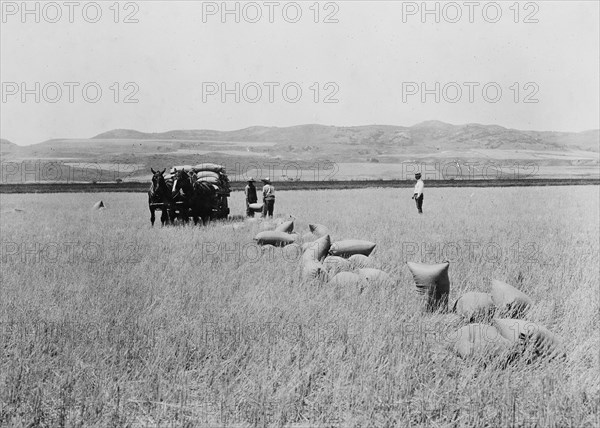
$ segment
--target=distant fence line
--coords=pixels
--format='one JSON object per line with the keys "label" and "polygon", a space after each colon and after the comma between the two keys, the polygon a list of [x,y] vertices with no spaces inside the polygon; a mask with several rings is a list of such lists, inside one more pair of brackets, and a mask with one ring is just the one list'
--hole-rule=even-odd
{"label": "distant fence line", "polygon": [[[123,182],[119,183],[111,182],[85,183],[28,183],[0,184],[0,193],[6,194],[13,193],[82,193],[119,192],[138,193],[147,192],[150,186],[149,182]],[[554,179],[526,179],[460,180],[427,180],[427,188],[456,187],[512,187],[535,186],[561,186],[584,185],[600,185],[600,178],[577,178],[571,179],[558,178]],[[376,187],[387,188],[413,188],[415,180],[352,180],[350,181],[290,181],[274,182],[278,190],[315,190],[372,188]],[[232,191],[243,191],[246,182],[230,182]]]}

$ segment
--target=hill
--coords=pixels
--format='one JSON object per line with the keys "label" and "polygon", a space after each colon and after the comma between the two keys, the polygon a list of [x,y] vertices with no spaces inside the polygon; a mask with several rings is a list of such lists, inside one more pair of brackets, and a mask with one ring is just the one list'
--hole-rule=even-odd
{"label": "hill", "polygon": [[599,151],[600,130],[595,130],[578,133],[525,131],[505,128],[501,126],[475,124],[453,125],[438,121],[427,121],[408,127],[385,125],[374,125],[345,127],[310,124],[282,128],[257,126],[233,131],[195,130],[175,130],[158,133],[145,133],[133,130],[113,130],[97,135],[93,139],[181,140],[237,142],[267,142],[296,145],[309,144],[324,144],[392,146],[431,149],[451,148],[456,149],[476,148],[535,150],[541,149],[564,150],[574,149],[579,150]]}
{"label": "hill", "polygon": [[[92,181],[83,170],[93,168],[102,172],[95,175],[98,181],[112,181],[117,177],[127,180],[147,180],[150,168],[162,168],[180,164],[214,162],[226,165],[233,179],[243,180],[248,175],[267,176],[269,164],[279,166],[274,178],[286,180],[353,179],[396,179],[417,168],[431,168],[440,172],[440,179],[448,179],[463,173],[454,171],[450,178],[447,167],[443,174],[445,162],[458,165],[476,164],[479,171],[470,175],[481,175],[489,162],[512,168],[513,179],[519,168],[528,167],[530,176],[556,178],[598,177],[600,130],[593,130],[577,133],[515,130],[496,125],[469,124],[455,125],[437,121],[427,121],[408,127],[390,125],[334,126],[309,124],[286,127],[255,126],[233,131],[198,129],[148,133],[130,129],[114,129],[87,139],[55,139],[24,147],[17,146],[7,141],[2,143],[3,160],[16,161],[45,160],[77,171],[69,177],[82,177],[82,181]],[[291,164],[296,171],[290,173],[285,166]],[[406,169],[406,163],[420,164]]]}

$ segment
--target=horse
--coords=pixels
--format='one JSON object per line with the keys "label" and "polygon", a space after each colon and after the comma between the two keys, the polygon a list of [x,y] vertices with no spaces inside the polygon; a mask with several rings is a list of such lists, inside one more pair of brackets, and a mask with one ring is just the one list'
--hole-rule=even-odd
{"label": "horse", "polygon": [[163,174],[167,170],[155,171],[151,167],[152,177],[152,181],[148,195],[148,202],[151,215],[150,221],[153,227],[155,220],[155,210],[161,210],[161,222],[163,226],[170,221],[168,211],[171,204],[171,195]]}
{"label": "horse", "polygon": [[[180,217],[186,224],[189,220],[189,214],[194,204],[194,187],[192,177],[182,169],[180,170],[175,169],[173,173],[173,184],[171,192],[172,203],[171,214],[171,218],[175,220],[178,212]],[[199,219],[194,215],[194,221],[196,225]]]}
{"label": "horse", "polygon": [[175,206],[181,207],[179,212],[184,221],[188,221],[190,212],[196,226],[201,218],[203,225],[204,225],[213,218],[213,209],[217,206],[216,192],[213,186],[209,183],[194,179],[193,176],[187,173],[183,170],[175,171],[172,192],[172,196]]}
{"label": "horse", "polygon": [[213,219],[213,209],[217,207],[216,191],[212,184],[199,180],[195,180],[193,183],[194,197],[192,203],[192,210],[194,217],[195,224],[197,224],[197,219],[200,218],[204,226],[209,221]]}

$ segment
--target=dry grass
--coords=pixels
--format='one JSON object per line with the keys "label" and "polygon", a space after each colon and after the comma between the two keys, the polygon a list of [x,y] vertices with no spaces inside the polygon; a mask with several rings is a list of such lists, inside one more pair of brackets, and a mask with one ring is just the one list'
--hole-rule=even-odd
{"label": "dry grass", "polygon": [[[0,426],[429,426],[433,427],[476,426],[597,426],[600,396],[599,281],[599,196],[597,187],[559,188],[432,189],[427,191],[423,216],[417,216],[409,190],[372,190],[279,192],[275,212],[296,215],[296,230],[305,232],[309,221],[328,225],[335,239],[349,238],[368,239],[378,244],[373,257],[398,283],[358,294],[300,281],[297,257],[279,250],[261,255],[248,243],[263,226],[260,222],[214,224],[206,228],[181,227],[151,228],[144,194],[1,195],[2,258],[0,296]],[[461,360],[439,345],[458,322],[450,315],[423,315],[405,261],[439,261],[450,257],[451,303],[464,291],[488,290],[493,277],[518,286],[537,302],[526,318],[544,325],[563,338],[569,356],[565,362],[516,363],[504,369],[494,364]],[[241,194],[232,195],[232,213],[243,212]],[[101,197],[108,209],[92,212],[89,208]]]}

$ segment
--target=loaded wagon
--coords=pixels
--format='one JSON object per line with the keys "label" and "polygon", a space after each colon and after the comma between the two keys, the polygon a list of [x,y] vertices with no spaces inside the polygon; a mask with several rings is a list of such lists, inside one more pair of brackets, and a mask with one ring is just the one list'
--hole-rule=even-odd
{"label": "loaded wagon", "polygon": [[164,175],[164,193],[168,193],[168,198],[150,198],[149,203],[151,213],[155,210],[168,211],[171,224],[177,217],[186,222],[192,217],[196,224],[200,217],[204,223],[209,220],[227,218],[230,212],[228,205],[228,199],[231,191],[228,177],[223,166],[210,163],[205,164],[176,166],[171,168],[168,174]]}

